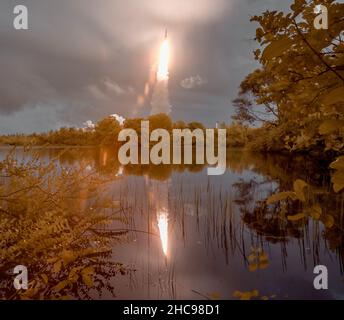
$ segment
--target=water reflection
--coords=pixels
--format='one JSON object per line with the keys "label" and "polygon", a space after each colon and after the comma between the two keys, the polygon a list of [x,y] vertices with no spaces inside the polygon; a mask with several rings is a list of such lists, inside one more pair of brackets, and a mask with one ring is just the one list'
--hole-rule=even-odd
{"label": "water reflection", "polygon": [[169,236],[169,203],[168,199],[169,189],[170,180],[164,181],[158,181],[147,178],[147,183],[149,191],[149,196],[151,208],[152,212],[156,214],[156,222],[159,232],[162,250],[166,258],[168,254]]}
{"label": "water reflection", "polygon": [[[69,149],[60,156],[58,161],[63,167],[80,166],[97,171],[99,175],[107,177],[113,174],[119,178],[110,185],[107,191],[112,196],[119,196],[123,218],[127,222],[130,232],[126,242],[113,247],[112,258],[135,270],[126,277],[113,279],[112,283],[119,299],[141,298],[145,299],[178,298],[200,299],[217,297],[228,299],[250,295],[255,298],[303,299],[344,298],[342,278],[344,249],[343,195],[331,193],[328,165],[303,156],[291,158],[283,156],[268,156],[230,150],[227,157],[228,171],[221,177],[208,177],[204,166],[187,165],[183,166],[122,166],[118,163],[116,150],[100,149]],[[291,203],[286,206],[278,204],[267,207],[265,199],[278,191],[292,190],[294,179],[304,179],[310,186],[314,202],[321,203],[324,213],[331,212],[335,220],[335,227],[328,229],[320,222],[309,219],[303,223],[288,221],[284,215],[299,213],[300,203]],[[313,290],[313,267],[319,263],[328,266],[330,277],[330,290],[321,292]],[[38,152],[49,163],[61,150],[43,149]],[[100,298],[111,298],[104,293]]]}

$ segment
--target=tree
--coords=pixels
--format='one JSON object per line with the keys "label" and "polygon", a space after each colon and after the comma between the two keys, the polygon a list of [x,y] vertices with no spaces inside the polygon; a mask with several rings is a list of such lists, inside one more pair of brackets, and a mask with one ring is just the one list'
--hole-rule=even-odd
{"label": "tree", "polygon": [[202,123],[198,122],[191,122],[189,123],[188,124],[188,128],[192,131],[196,129],[202,129],[204,131],[206,130],[205,126]]}
{"label": "tree", "polygon": [[172,131],[173,125],[171,118],[166,114],[162,113],[158,114],[157,114],[149,116],[148,119],[150,126],[150,130],[152,131],[156,129],[164,129],[170,132]]}
{"label": "tree", "polygon": [[[262,66],[247,76],[245,80],[241,83],[239,97],[234,102],[236,110],[235,120],[251,123],[261,121],[271,124],[268,128],[278,127],[281,134],[279,138],[284,148],[292,150],[318,148],[340,152],[344,150],[344,36],[344,5],[332,0],[314,1],[295,0],[289,13],[273,11],[266,11],[260,16],[252,16],[251,20],[260,24],[256,31],[256,39],[260,46],[253,54]],[[329,16],[329,28],[319,30],[314,27],[314,20],[317,15],[314,10],[317,5],[323,5],[327,7]]]}
{"label": "tree", "polygon": [[107,145],[115,145],[117,141],[118,134],[120,130],[120,125],[118,121],[112,117],[108,117],[104,119],[99,121],[96,125],[95,130],[96,139],[100,145],[104,146]]}

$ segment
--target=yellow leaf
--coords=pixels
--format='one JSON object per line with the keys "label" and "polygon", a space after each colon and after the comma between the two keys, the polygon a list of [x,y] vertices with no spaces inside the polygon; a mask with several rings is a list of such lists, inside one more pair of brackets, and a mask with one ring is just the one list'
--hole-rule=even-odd
{"label": "yellow leaf", "polygon": [[344,184],[334,184],[334,186],[333,187],[335,192],[337,193],[341,191],[343,188],[344,190]]}
{"label": "yellow leaf", "polygon": [[52,257],[54,258],[48,258],[47,261],[49,264],[54,263],[59,259],[56,257]]}
{"label": "yellow leaf", "polygon": [[53,288],[53,291],[57,292],[57,293],[64,289],[64,288],[70,284],[70,281],[68,280],[64,280],[60,282]]}
{"label": "yellow leaf", "polygon": [[62,265],[62,261],[60,260],[58,260],[53,266],[53,272],[55,273],[59,273],[61,269]]}
{"label": "yellow leaf", "polygon": [[90,275],[88,274],[93,274],[94,272],[94,268],[92,267],[87,267],[83,269],[81,273],[83,274]]}
{"label": "yellow leaf", "polygon": [[267,261],[263,261],[259,263],[259,267],[260,269],[264,269],[268,268],[269,264],[269,261],[265,260]]}
{"label": "yellow leaf", "polygon": [[63,261],[65,266],[72,262],[77,258],[74,254],[73,251],[69,250],[63,250],[61,256],[61,257]]}
{"label": "yellow leaf", "polygon": [[45,284],[49,283],[48,282],[48,276],[45,274],[41,274],[41,278],[42,278]]}
{"label": "yellow leaf", "polygon": [[335,161],[330,164],[330,168],[337,170],[341,170],[344,171],[344,156],[342,156],[338,158],[337,157],[336,161]]}
{"label": "yellow leaf", "polygon": [[322,208],[317,204],[315,205],[307,211],[312,218],[316,220],[319,220],[321,216],[322,212]]}
{"label": "yellow leaf", "polygon": [[250,264],[249,264],[248,268],[250,272],[253,272],[257,270],[258,266],[258,264],[256,263],[252,263]]}
{"label": "yellow leaf", "polygon": [[306,217],[307,216],[303,213],[301,213],[291,216],[290,215],[286,218],[290,221],[298,221]]}
{"label": "yellow leaf", "polygon": [[297,198],[303,202],[305,202],[306,201],[304,193],[304,189],[307,185],[308,184],[304,181],[300,179],[297,179],[294,183],[293,185],[295,193],[296,193]]}
{"label": "yellow leaf", "polygon": [[258,290],[254,290],[252,291],[245,292],[235,291],[233,295],[233,296],[239,298],[241,299],[239,300],[249,300],[254,297],[258,297],[259,293]]}
{"label": "yellow leaf", "polygon": [[264,50],[262,56],[263,60],[270,60],[275,57],[281,56],[286,50],[290,48],[293,43],[293,41],[289,38],[285,37],[285,38],[271,42]]}
{"label": "yellow leaf", "polygon": [[332,180],[331,178],[333,185],[334,191],[337,193],[341,191],[344,187],[344,171],[338,170],[340,171],[336,171],[332,176]]}
{"label": "yellow leaf", "polygon": [[77,281],[79,278],[78,272],[82,269],[79,267],[75,267],[77,268],[72,268],[72,269],[69,274],[68,279],[73,283],[77,282]]}
{"label": "yellow leaf", "polygon": [[264,252],[262,252],[259,257],[259,261],[261,262],[265,262],[268,261],[268,255]]}
{"label": "yellow leaf", "polygon": [[344,127],[344,122],[343,120],[339,120],[334,119],[330,120],[326,120],[320,125],[319,129],[319,133],[323,135],[327,135],[332,133]]}
{"label": "yellow leaf", "polygon": [[266,202],[268,203],[266,204],[270,204],[291,198],[292,200],[296,199],[296,194],[293,192],[282,192],[273,195],[268,198]]}
{"label": "yellow leaf", "polygon": [[333,216],[329,215],[325,215],[323,218],[323,222],[325,226],[325,227],[330,228],[332,228],[333,227],[335,222]]}
{"label": "yellow leaf", "polygon": [[220,294],[216,292],[212,292],[214,293],[210,293],[209,296],[211,299],[216,300],[220,299]]}
{"label": "yellow leaf", "polygon": [[248,261],[251,262],[255,261],[256,259],[256,255],[253,253],[248,256]]}
{"label": "yellow leaf", "polygon": [[331,90],[322,100],[323,103],[327,105],[335,104],[336,103],[343,102],[344,100],[344,90],[342,86],[341,87]]}
{"label": "yellow leaf", "polygon": [[87,274],[82,273],[82,277],[83,281],[89,288],[93,287],[93,280],[91,276]]}

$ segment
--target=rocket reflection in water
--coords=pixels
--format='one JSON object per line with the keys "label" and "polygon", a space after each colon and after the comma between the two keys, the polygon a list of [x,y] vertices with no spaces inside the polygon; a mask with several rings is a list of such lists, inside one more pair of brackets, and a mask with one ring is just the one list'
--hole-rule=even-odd
{"label": "rocket reflection in water", "polygon": [[166,257],[168,257],[169,251],[169,207],[168,198],[170,182],[169,180],[167,181],[147,180],[147,184],[150,196],[149,198],[151,210],[156,214],[156,223],[159,233],[161,243],[161,247],[163,252]]}

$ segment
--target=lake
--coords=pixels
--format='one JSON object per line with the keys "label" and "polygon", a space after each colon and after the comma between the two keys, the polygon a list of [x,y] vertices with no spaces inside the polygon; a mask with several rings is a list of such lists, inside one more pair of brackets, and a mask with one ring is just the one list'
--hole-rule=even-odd
{"label": "lake", "polygon": [[[123,264],[127,272],[113,276],[109,280],[114,289],[115,298],[106,287],[90,291],[90,297],[96,299],[236,299],[248,296],[257,299],[344,299],[343,266],[343,222],[344,202],[343,195],[332,193],[328,165],[306,156],[289,157],[278,155],[261,155],[238,150],[228,150],[226,174],[219,176],[207,176],[207,166],[131,166],[121,167],[113,150],[105,149],[82,148],[68,149],[56,159],[62,148],[36,148],[31,151],[37,153],[45,162],[56,161],[63,167],[73,167],[82,165],[88,170],[103,176],[115,173],[116,179],[107,187],[107,194],[121,203],[121,213],[123,220],[117,227],[127,231],[122,240],[113,245],[110,260]],[[274,193],[292,190],[295,179],[303,179],[309,186],[307,192],[312,194],[312,200],[321,206],[323,214],[329,214],[334,217],[335,225],[329,229],[320,220],[309,217],[300,221],[291,221],[285,217],[298,213],[300,209],[300,203],[266,205],[265,200]],[[328,268],[329,290],[314,290],[313,281],[316,276],[313,272],[315,265],[324,265]],[[31,157],[18,148],[16,158]],[[1,160],[8,152],[9,148],[0,148]]]}

